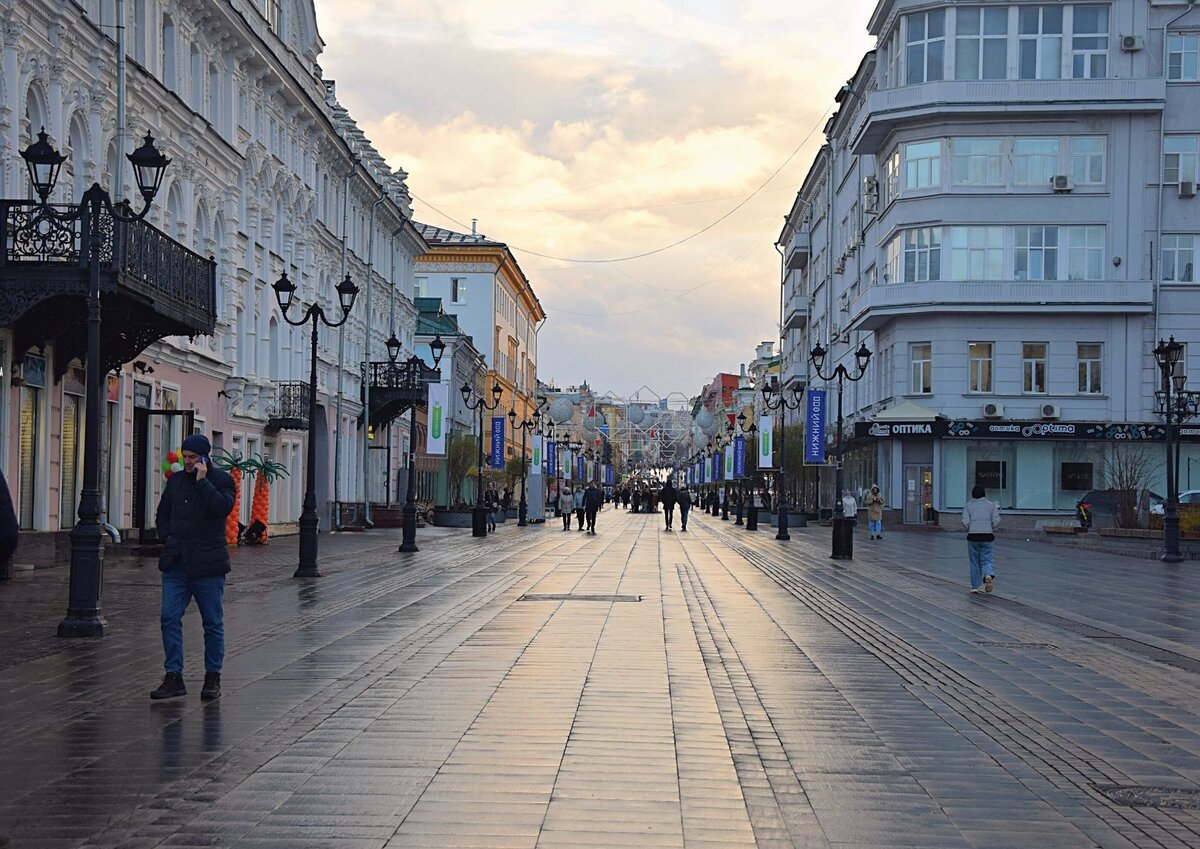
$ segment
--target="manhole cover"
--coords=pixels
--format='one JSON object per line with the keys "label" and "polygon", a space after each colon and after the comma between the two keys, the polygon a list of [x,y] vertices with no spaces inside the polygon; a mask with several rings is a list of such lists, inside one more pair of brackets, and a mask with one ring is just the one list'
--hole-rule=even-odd
{"label": "manhole cover", "polygon": [[976,641],[976,645],[983,647],[989,647],[1019,649],[1052,650],[1058,649],[1056,645],[1041,643],[1032,643],[1013,641]]}
{"label": "manhole cover", "polygon": [[1137,786],[1095,785],[1095,789],[1111,800],[1122,805],[1144,807],[1167,808],[1186,810],[1200,810],[1200,789],[1186,788],[1166,788]]}
{"label": "manhole cover", "polygon": [[527,593],[519,598],[518,601],[574,601],[597,602],[640,602],[643,597],[639,595],[570,594],[572,593],[559,594],[547,593],[543,594],[537,593]]}

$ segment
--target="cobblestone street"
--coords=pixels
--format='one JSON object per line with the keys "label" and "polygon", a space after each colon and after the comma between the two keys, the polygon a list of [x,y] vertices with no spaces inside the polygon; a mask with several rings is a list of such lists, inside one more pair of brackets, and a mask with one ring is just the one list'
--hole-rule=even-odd
{"label": "cobblestone street", "polygon": [[194,607],[185,622],[188,697],[152,703],[146,695],[161,679],[157,569],[152,561],[112,561],[107,566],[104,601],[109,633],[100,641],[61,641],[53,635],[66,606],[66,567],[23,573],[0,589],[0,691],[5,729],[0,764],[0,832],[16,847],[193,847],[378,849],[382,847],[909,847],[982,849],[1200,846],[1200,599],[1193,563],[1172,566],[1000,537],[995,595],[970,595],[962,535],[888,532],[878,543],[859,535],[853,562],[830,561],[828,528],[795,529],[790,544],[696,513],[687,533],[661,531],[661,518],[607,510],[600,515],[598,536],[509,522],[485,541],[456,530],[422,529],[418,555],[397,555],[398,530],[322,538],[320,579],[294,580],[295,537],[236,552],[226,596],[227,652],[223,699],[201,703],[202,645]]}

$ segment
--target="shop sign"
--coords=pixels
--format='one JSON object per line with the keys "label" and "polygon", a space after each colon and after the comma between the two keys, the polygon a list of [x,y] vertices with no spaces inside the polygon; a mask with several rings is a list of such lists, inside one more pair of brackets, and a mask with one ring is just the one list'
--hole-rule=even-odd
{"label": "shop sign", "polygon": [[[1024,441],[1053,440],[1119,441],[1124,442],[1162,442],[1165,438],[1165,426],[1155,423],[1049,422],[937,420],[929,422],[856,422],[855,427],[855,439],[870,439],[928,440],[938,438],[965,439],[1008,439]],[[1176,429],[1181,440],[1200,440],[1200,426],[1182,426]]]}
{"label": "shop sign", "polygon": [[946,436],[951,423],[947,420],[936,420],[925,422],[858,422],[855,426],[855,438],[888,438],[906,440],[926,440]]}

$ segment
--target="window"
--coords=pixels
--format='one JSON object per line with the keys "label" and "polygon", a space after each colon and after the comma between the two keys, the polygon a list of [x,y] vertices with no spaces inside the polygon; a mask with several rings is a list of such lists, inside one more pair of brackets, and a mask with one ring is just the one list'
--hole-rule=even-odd
{"label": "window", "polygon": [[955,78],[960,80],[977,79],[1005,79],[1007,75],[1007,47],[1008,9],[1004,7],[974,7],[957,9],[956,20],[955,61]]}
{"label": "window", "polygon": [[903,282],[922,282],[940,280],[941,228],[934,228],[917,228],[905,231],[903,235]]}
{"label": "window", "polygon": [[1014,140],[1014,183],[1019,186],[1031,186],[1046,187],[1057,172],[1060,144],[1058,138],[1019,138]]}
{"label": "window", "polygon": [[915,394],[932,394],[932,347],[931,343],[915,343],[910,346],[911,378],[910,393]]}
{"label": "window", "polygon": [[1018,75],[1020,79],[1056,79],[1062,76],[1063,9],[1059,6],[1023,6],[1018,9]]}
{"label": "window", "polygon": [[951,227],[946,234],[950,257],[950,279],[962,281],[1001,280],[1004,275],[1004,227]]}
{"label": "window", "polygon": [[1082,394],[1100,394],[1102,390],[1101,378],[1102,372],[1102,346],[1098,343],[1078,343],[1077,351],[1078,392]]}
{"label": "window", "polygon": [[945,10],[934,10],[906,16],[906,80],[908,84],[916,84],[943,79],[944,50],[945,46]]}
{"label": "window", "polygon": [[1188,234],[1164,234],[1162,238],[1162,255],[1161,268],[1162,280],[1180,282],[1196,282],[1195,273],[1195,250],[1196,236]]}
{"label": "window", "polygon": [[1019,281],[1031,280],[1036,281],[1058,279],[1058,228],[1054,226],[1019,226],[1014,229],[1014,240],[1015,254],[1014,269],[1015,279]]}
{"label": "window", "polygon": [[893,154],[884,161],[884,195],[881,206],[885,207],[899,196],[900,152],[898,148]]}
{"label": "window", "polygon": [[177,64],[176,28],[171,16],[164,16],[162,26],[162,80],[166,89],[174,91],[177,87]]}
{"label": "window", "polygon": [[970,342],[969,347],[969,392],[988,393],[992,392],[992,366],[993,344],[989,342]]}
{"label": "window", "polygon": [[1023,343],[1023,393],[1044,394],[1046,389],[1047,343]]}
{"label": "window", "polygon": [[1109,37],[1109,11],[1107,6],[1087,6],[1077,5],[1072,7],[1073,16],[1071,49],[1072,65],[1072,76],[1076,79],[1093,79],[1104,78],[1107,74],[1107,61]]}
{"label": "window", "polygon": [[424,277],[414,277],[414,297],[420,298],[429,297],[428,292],[428,278]]}
{"label": "window", "polygon": [[901,249],[900,251],[901,240],[899,236],[889,241],[887,245],[887,263],[884,278],[884,283],[898,283],[903,282],[901,271],[900,263]]}
{"label": "window", "polygon": [[896,87],[901,85],[900,68],[899,27],[896,27],[887,42],[885,47],[886,65],[884,71],[885,76],[884,87]]}
{"label": "window", "polygon": [[954,185],[965,186],[995,186],[1003,184],[1003,140],[998,138],[956,138],[951,141],[952,159],[952,178]]}
{"label": "window", "polygon": [[941,185],[940,167],[941,149],[941,141],[928,141],[904,145],[904,186],[905,190],[935,188]]}
{"label": "window", "polygon": [[1100,226],[1072,226],[1066,228],[1067,257],[1068,263],[1067,280],[1103,280],[1104,240],[1104,228]]}
{"label": "window", "polygon": [[280,34],[281,21],[282,17],[281,11],[281,0],[262,0],[263,15],[266,20],[268,25],[276,34]]}
{"label": "window", "polygon": [[1167,58],[1167,79],[1174,81],[1197,81],[1198,77],[1198,55],[1200,55],[1200,35],[1193,33],[1185,34],[1172,34],[1168,37]]}
{"label": "window", "polygon": [[451,278],[451,303],[459,305],[466,303],[466,281],[460,278]]}
{"label": "window", "polygon": [[1164,154],[1163,179],[1164,183],[1177,183],[1181,181],[1195,181],[1197,172],[1197,156],[1200,145],[1200,136],[1167,136],[1164,140]]}
{"label": "window", "polygon": [[1105,137],[1070,137],[1069,142],[1070,172],[1074,185],[1103,185],[1105,181]]}

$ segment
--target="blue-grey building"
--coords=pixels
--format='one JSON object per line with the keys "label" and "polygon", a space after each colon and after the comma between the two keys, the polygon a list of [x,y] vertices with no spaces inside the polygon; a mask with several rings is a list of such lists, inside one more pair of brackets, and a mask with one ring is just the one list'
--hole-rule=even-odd
{"label": "blue-grey building", "polygon": [[[1200,201],[1195,197],[1200,139],[1200,8],[1179,2],[992,2],[977,4],[882,0],[867,23],[877,42],[836,96],[838,107],[781,232],[783,310],[782,381],[787,385],[821,387],[808,364],[808,352],[818,341],[850,369],[861,342],[874,353],[865,378],[845,387],[847,484],[858,493],[878,481],[901,522],[953,524],[973,485],[982,483],[1016,523],[1070,514],[1083,491],[1119,484],[1139,466],[1151,491],[1165,495],[1161,420],[1154,411],[1159,375],[1151,350],[1170,334],[1187,345],[1183,368],[1200,388],[1200,305],[1194,257],[1200,240]],[[1200,487],[1200,428],[1184,428],[1180,489]],[[811,476],[804,506],[830,505],[833,475]]]}

